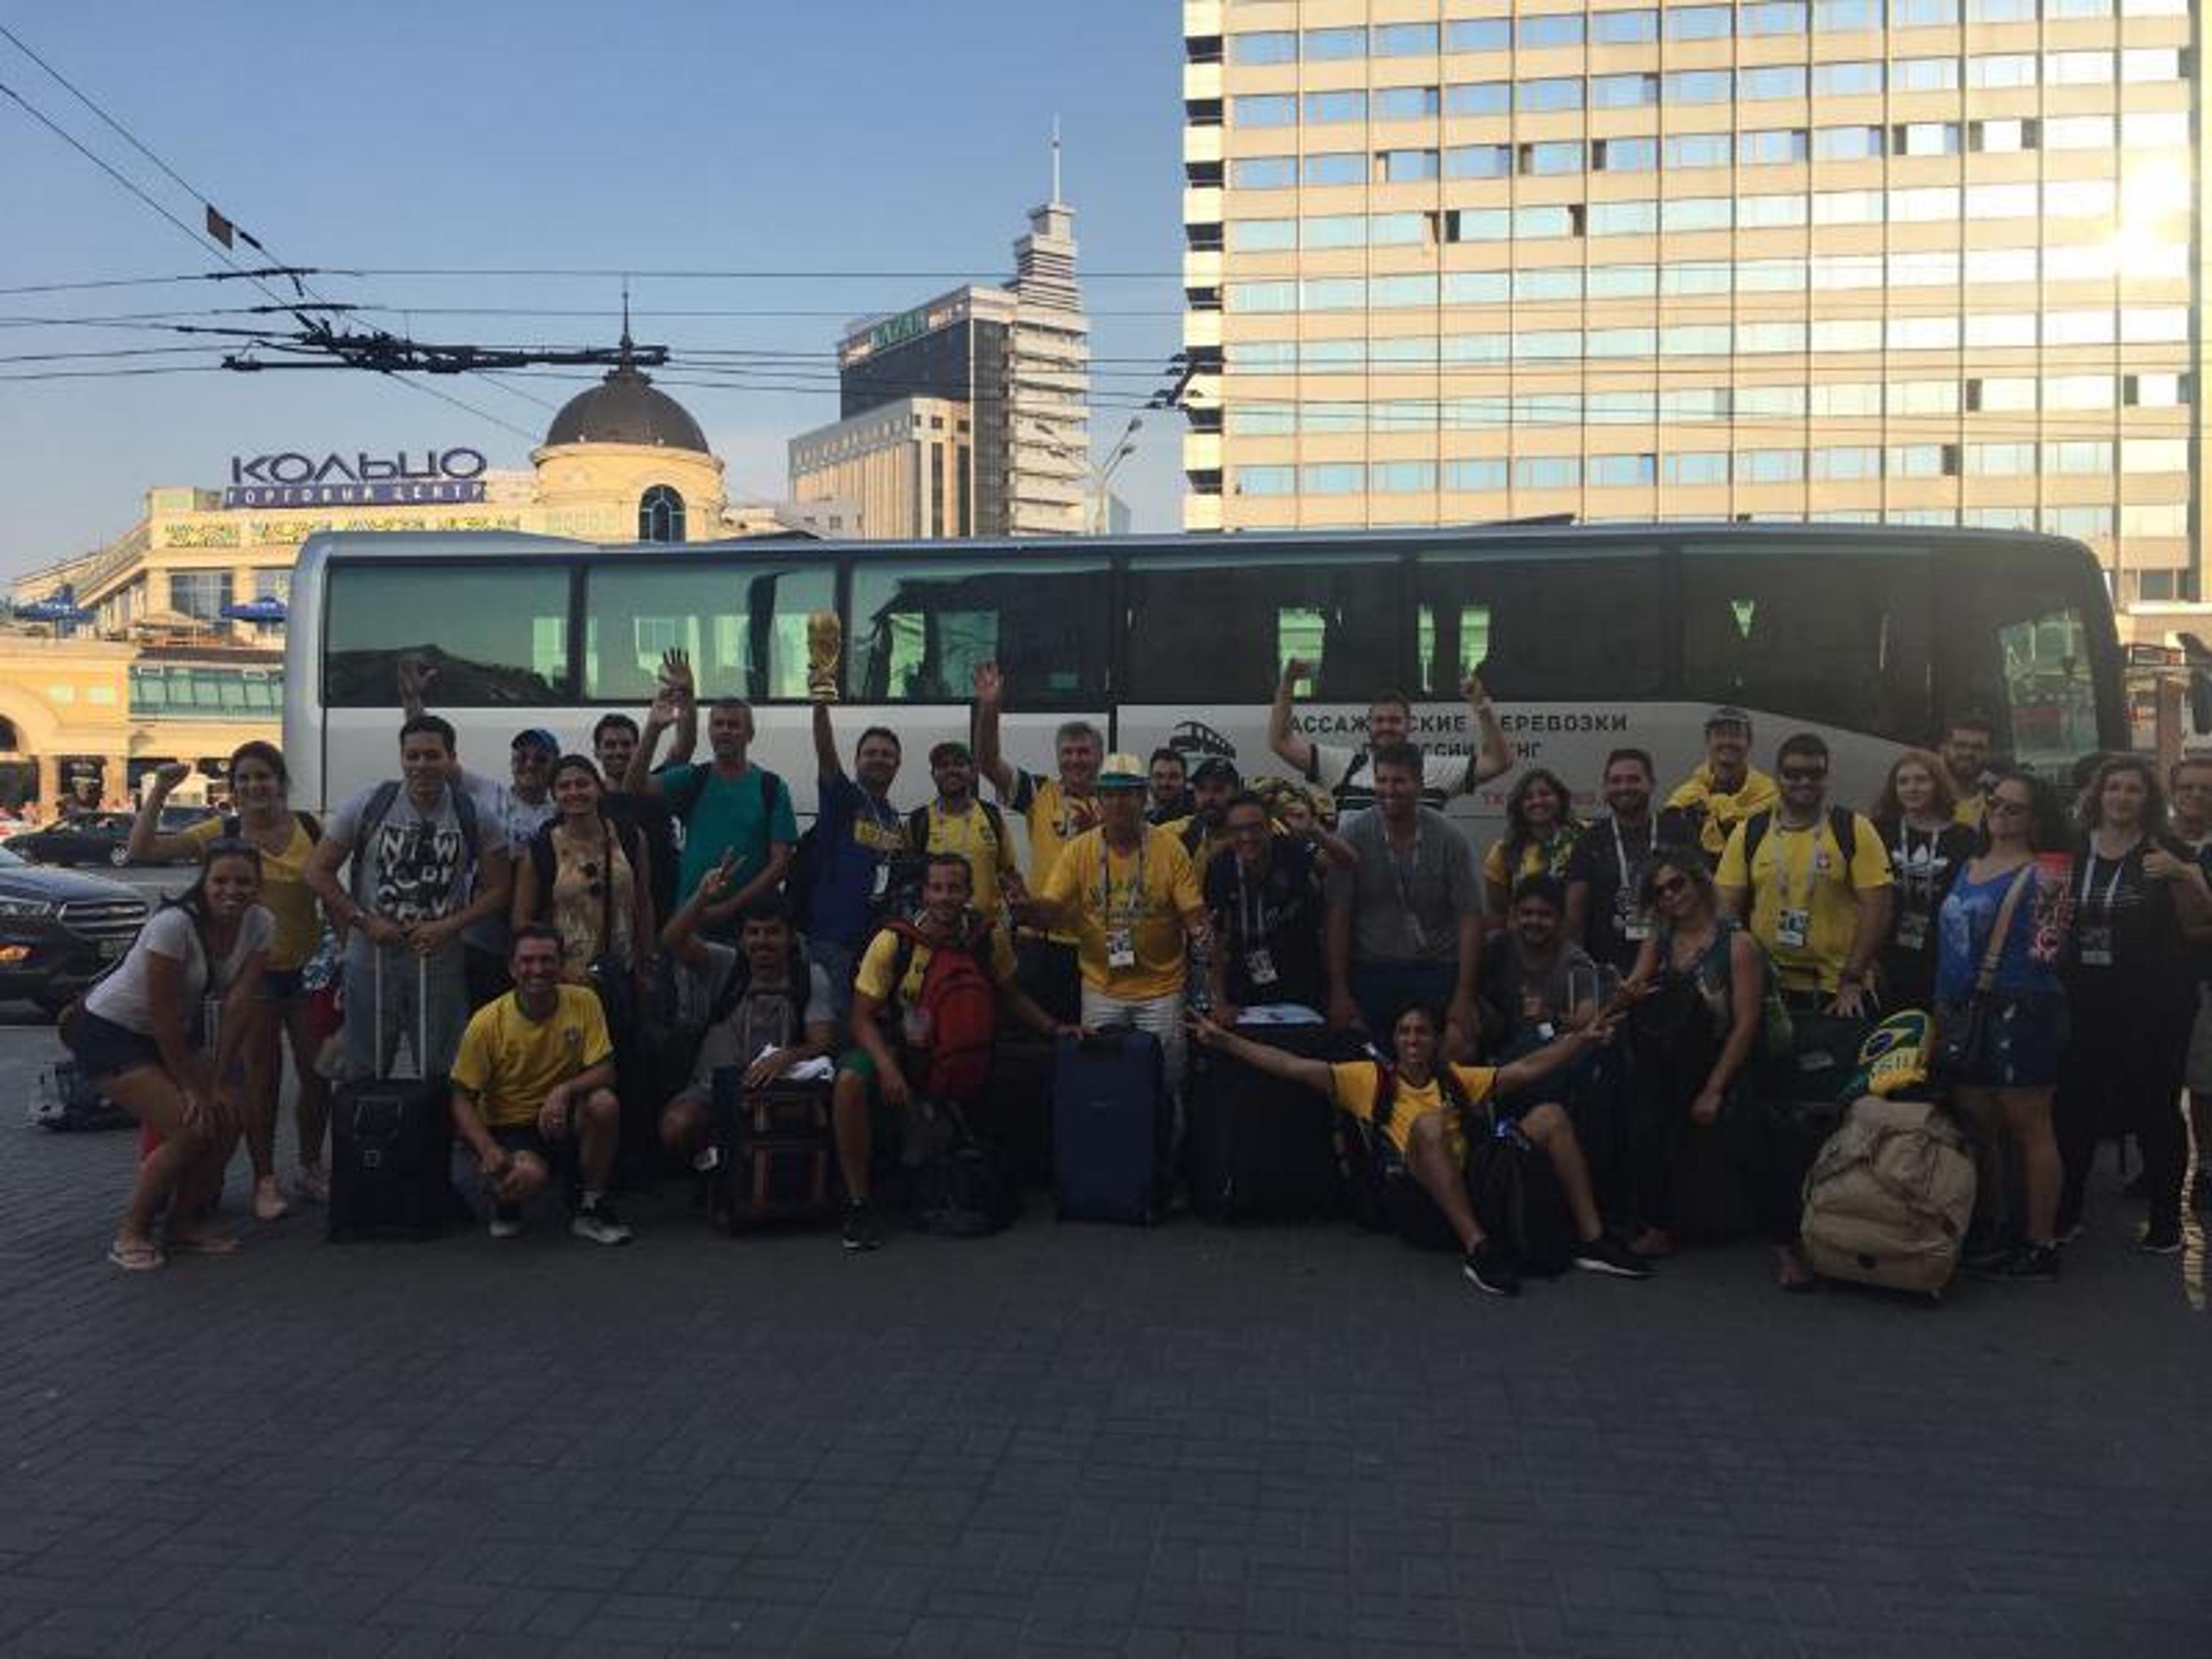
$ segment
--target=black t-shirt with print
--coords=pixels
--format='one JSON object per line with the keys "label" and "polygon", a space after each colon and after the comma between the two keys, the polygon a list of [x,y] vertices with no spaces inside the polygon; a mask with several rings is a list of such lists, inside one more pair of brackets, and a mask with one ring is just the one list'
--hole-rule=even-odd
{"label": "black t-shirt with print", "polygon": [[1637,910],[1633,900],[1640,886],[1643,865],[1654,845],[1655,828],[1650,819],[1639,828],[1622,827],[1609,817],[1592,823],[1582,832],[1569,858],[1564,875],[1567,884],[1588,883],[1589,896],[1582,946],[1593,958],[1625,974],[1633,968],[1649,920]]}

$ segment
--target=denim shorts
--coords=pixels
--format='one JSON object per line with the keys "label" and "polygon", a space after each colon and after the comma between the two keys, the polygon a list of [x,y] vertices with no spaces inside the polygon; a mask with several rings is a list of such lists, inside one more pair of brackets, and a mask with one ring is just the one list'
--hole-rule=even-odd
{"label": "denim shorts", "polygon": [[[1967,1087],[2011,1089],[2045,1089],[2056,1087],[2069,1030],[2069,1006],[2063,995],[1994,995],[1988,1005],[1988,1038],[1980,1063],[1953,1071],[1947,1081]],[[1938,1024],[1965,1018],[1964,1008],[1943,1009]]]}
{"label": "denim shorts", "polygon": [[266,1005],[286,1006],[303,1000],[307,995],[304,968],[285,969],[264,969],[257,993],[257,1000]]}
{"label": "denim shorts", "polygon": [[70,1046],[82,1076],[88,1081],[99,1082],[143,1066],[162,1065],[161,1048],[153,1037],[132,1030],[84,1010],[79,1011],[72,1025]]}

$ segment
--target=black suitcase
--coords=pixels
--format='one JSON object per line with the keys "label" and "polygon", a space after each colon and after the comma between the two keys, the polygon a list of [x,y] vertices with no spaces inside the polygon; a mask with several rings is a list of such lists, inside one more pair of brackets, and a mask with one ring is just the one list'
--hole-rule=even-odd
{"label": "black suitcase", "polygon": [[1158,1210],[1160,1152],[1165,1144],[1166,1102],[1160,1044],[1151,1033],[1117,1029],[1087,1038],[1062,1037],[1056,1046],[1053,1084],[1054,1144],[1059,1209],[1060,1218],[1149,1225]]}
{"label": "black suitcase", "polygon": [[[1224,1220],[1311,1221],[1335,1217],[1343,1208],[1342,1178],[1334,1133],[1335,1109],[1330,1101],[1301,1086],[1274,1079],[1217,1050],[1202,1051],[1189,1102],[1187,1151],[1191,1206],[1201,1215]],[[1346,1038],[1316,1026],[1243,1026],[1237,1035],[1291,1054],[1328,1060],[1348,1057]]]}
{"label": "black suitcase", "polygon": [[[329,1195],[325,1235],[331,1243],[365,1239],[432,1240],[443,1235],[456,1207],[451,1181],[453,1141],[449,1083],[441,1076],[410,1079],[377,1079],[345,1083],[333,1092]],[[418,962],[415,1063],[422,1068],[427,1043],[427,965]],[[381,952],[374,973],[373,1015],[381,1033]]]}
{"label": "black suitcase", "polygon": [[735,1234],[771,1223],[820,1220],[831,1213],[835,1206],[830,1090],[822,1084],[779,1082],[756,1091],[743,1089],[743,1069],[726,1066],[714,1073],[711,1116],[716,1161],[712,1181],[712,1214],[722,1230]]}

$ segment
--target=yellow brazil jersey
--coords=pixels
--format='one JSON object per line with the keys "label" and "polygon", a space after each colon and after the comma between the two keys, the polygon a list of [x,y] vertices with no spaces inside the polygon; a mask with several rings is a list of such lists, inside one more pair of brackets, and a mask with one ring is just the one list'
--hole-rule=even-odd
{"label": "yellow brazil jersey", "polygon": [[[1128,854],[1108,852],[1101,830],[1088,830],[1066,844],[1040,894],[1042,897],[1080,915],[1073,932],[1084,982],[1115,996],[1138,1000],[1179,994],[1185,982],[1185,916],[1203,915],[1203,900],[1192,861],[1177,836],[1161,828],[1148,828],[1137,849]],[[1135,958],[1133,965],[1113,965],[1109,936],[1127,930]]]}
{"label": "yellow brazil jersey", "polygon": [[1709,763],[1701,763],[1666,801],[1667,810],[1698,811],[1701,815],[1700,843],[1710,858],[1719,858],[1733,830],[1748,817],[1778,805],[1779,795],[1774,779],[1753,768],[1747,768],[1744,782],[1731,793],[1713,790]]}
{"label": "yellow brazil jersey", "polygon": [[947,815],[935,801],[921,810],[927,815],[927,839],[922,852],[957,854],[968,860],[972,874],[971,905],[980,915],[994,925],[1000,921],[1003,907],[1001,877],[1017,870],[1011,837],[999,836],[981,801],[972,801],[966,813]]}
{"label": "yellow brazil jersey", "polygon": [[[316,843],[295,813],[291,815],[292,835],[280,854],[261,848],[262,903],[275,921],[275,934],[267,956],[267,968],[279,972],[300,969],[313,957],[320,941],[322,926],[317,897],[305,882],[304,871]],[[222,835],[226,815],[204,818],[187,827],[181,834],[201,848]]]}
{"label": "yellow brazil jersey", "polygon": [[1985,804],[1986,791],[1978,790],[1969,795],[1961,796],[1955,802],[1954,814],[1956,822],[1970,829],[1979,830],[1982,826]]}
{"label": "yellow brazil jersey", "polygon": [[1793,829],[1771,818],[1755,854],[1747,855],[1747,827],[1741,824],[1731,833],[1714,878],[1723,890],[1753,890],[1747,926],[1774,960],[1784,986],[1790,990],[1833,992],[1849,955],[1857,919],[1856,894],[1892,885],[1888,853],[1872,823],[1854,813],[1855,848],[1847,862],[1826,811],[1814,825]]}
{"label": "yellow brazil jersey", "polygon": [[1564,878],[1569,860],[1583,828],[1578,822],[1562,825],[1548,842],[1532,836],[1522,848],[1518,865],[1509,875],[1506,866],[1506,838],[1501,836],[1486,849],[1481,866],[1483,881],[1508,891],[1521,879],[1528,876],[1547,874]]}
{"label": "yellow brazil jersey", "polygon": [[[1373,1060],[1361,1060],[1332,1065],[1333,1097],[1339,1109],[1361,1121],[1372,1121],[1380,1086],[1381,1069]],[[1401,1076],[1397,1083],[1391,1115],[1383,1132],[1402,1154],[1408,1147],[1414,1123],[1419,1117],[1444,1109],[1441,1085],[1433,1077],[1425,1085],[1415,1087]],[[1454,1078],[1469,1106],[1480,1107],[1487,1103],[1495,1090],[1496,1068],[1452,1066]],[[1445,1124],[1446,1144],[1455,1158],[1464,1162],[1468,1151],[1463,1127],[1455,1118]]]}
{"label": "yellow brazil jersey", "polygon": [[[886,1008],[909,1006],[918,997],[934,951],[926,944],[914,942],[909,963],[903,978],[895,987],[891,982],[900,948],[906,941],[888,927],[879,930],[868,945],[855,971],[854,988]],[[1017,972],[1012,946],[1005,929],[988,929],[988,952],[982,967],[1000,988],[1012,988]]]}
{"label": "yellow brazil jersey", "polygon": [[[1100,816],[1097,798],[1070,796],[1057,779],[1042,779],[1023,771],[1016,775],[1015,799],[1009,804],[1025,818],[1030,847],[1028,884],[1032,893],[1042,893],[1066,842],[1095,827]],[[1074,943],[1074,935],[1056,927],[1049,936],[1062,944]]]}
{"label": "yellow brazil jersey", "polygon": [[505,994],[476,1012],[468,1024],[449,1075],[453,1085],[475,1097],[478,1113],[488,1127],[522,1127],[533,1123],[550,1089],[611,1058],[612,1048],[599,1000],[590,988],[562,983],[554,1011],[544,1020],[533,1020],[521,1010],[516,992]]}

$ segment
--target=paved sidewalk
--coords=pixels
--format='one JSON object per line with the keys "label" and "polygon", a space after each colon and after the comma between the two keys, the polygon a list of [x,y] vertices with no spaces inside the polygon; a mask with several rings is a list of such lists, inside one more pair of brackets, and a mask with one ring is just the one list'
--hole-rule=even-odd
{"label": "paved sidewalk", "polygon": [[617,1252],[572,1241],[550,1216],[520,1242],[326,1247],[309,1215],[249,1231],[246,1252],[126,1279],[100,1260],[128,1176],[126,1136],[57,1136],[16,1127],[50,1030],[0,1030],[0,1655],[451,1655],[1188,1656],[1506,1656],[2200,1657],[2212,1648],[2212,1334],[2201,1239],[2184,1261],[2138,1260],[2118,1242],[2131,1215],[2106,1191],[2060,1285],[1961,1289],[1939,1310],[1858,1293],[1778,1297],[1755,1248],[1690,1255],[1649,1286],[1572,1276],[1505,1304],[1474,1295],[1451,1262],[1340,1229],[1226,1231],[1186,1222],[1144,1233],[1029,1218],[1001,1237],[969,1244],[899,1233],[878,1256],[847,1260],[829,1235],[724,1242],[679,1203],[639,1210],[640,1241]]}

